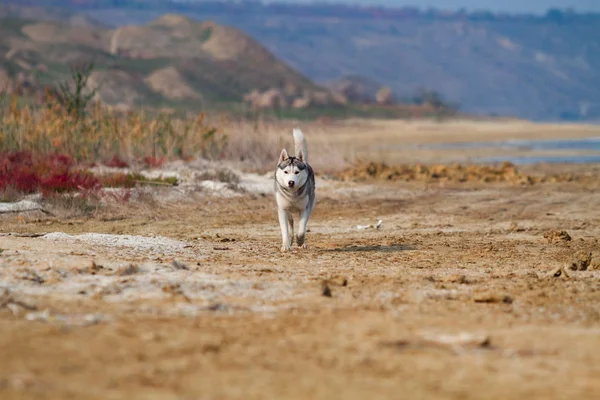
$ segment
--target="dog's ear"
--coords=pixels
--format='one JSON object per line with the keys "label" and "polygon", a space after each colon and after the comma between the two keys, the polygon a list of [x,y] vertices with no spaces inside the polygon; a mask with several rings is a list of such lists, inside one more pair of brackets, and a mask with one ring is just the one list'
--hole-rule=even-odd
{"label": "dog's ear", "polygon": [[287,151],[284,149],[283,149],[280,155],[278,162],[278,164],[284,161],[289,158]]}
{"label": "dog's ear", "polygon": [[298,153],[297,157],[300,162],[304,162],[304,154],[302,150],[301,149]]}

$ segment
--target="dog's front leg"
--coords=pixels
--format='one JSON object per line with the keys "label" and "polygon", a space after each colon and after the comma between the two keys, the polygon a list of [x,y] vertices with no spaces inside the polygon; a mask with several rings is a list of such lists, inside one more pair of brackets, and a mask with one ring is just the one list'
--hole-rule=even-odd
{"label": "dog's front leg", "polygon": [[305,242],[305,238],[307,226],[308,218],[309,220],[310,212],[307,210],[305,210],[300,213],[299,226],[297,236],[297,242],[298,246],[306,249],[307,247],[306,243]]}
{"label": "dog's front leg", "polygon": [[289,235],[288,226],[288,213],[284,210],[279,209],[278,214],[281,231],[282,237],[282,245],[281,250],[282,252],[291,250],[291,243]]}
{"label": "dog's front leg", "polygon": [[289,240],[290,248],[293,244],[294,238],[294,222],[292,213],[287,213],[289,233]]}

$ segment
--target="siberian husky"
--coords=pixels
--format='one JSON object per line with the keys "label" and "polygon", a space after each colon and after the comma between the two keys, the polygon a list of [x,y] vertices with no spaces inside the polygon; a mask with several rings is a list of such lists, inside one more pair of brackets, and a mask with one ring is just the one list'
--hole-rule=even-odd
{"label": "siberian husky", "polygon": [[308,153],[306,141],[301,129],[294,129],[293,134],[295,150],[295,156],[289,156],[286,150],[282,149],[275,173],[275,196],[278,208],[278,214],[282,237],[282,244],[281,251],[290,251],[293,243],[294,233],[294,224],[293,213],[299,214],[299,225],[296,240],[299,247],[307,248],[305,238],[308,220],[314,207],[315,199],[315,177],[312,169],[308,162]]}

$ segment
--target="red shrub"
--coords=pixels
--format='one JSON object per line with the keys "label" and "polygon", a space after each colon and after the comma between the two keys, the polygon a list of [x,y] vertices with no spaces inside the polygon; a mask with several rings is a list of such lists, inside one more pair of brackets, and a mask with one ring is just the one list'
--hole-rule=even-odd
{"label": "red shrub", "polygon": [[78,168],[71,157],[61,154],[35,154],[27,152],[0,153],[0,192],[10,187],[24,193],[32,193],[40,191],[45,195],[56,192],[65,192],[86,190],[97,188],[100,183],[93,175]]}

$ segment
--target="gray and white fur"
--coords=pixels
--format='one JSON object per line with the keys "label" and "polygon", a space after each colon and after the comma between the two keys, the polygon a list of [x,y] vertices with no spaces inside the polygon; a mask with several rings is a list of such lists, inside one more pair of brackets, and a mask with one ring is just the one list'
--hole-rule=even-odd
{"label": "gray and white fur", "polygon": [[294,233],[294,212],[299,216],[299,225],[296,240],[299,247],[307,248],[305,239],[307,224],[315,203],[315,177],[312,169],[308,162],[308,153],[306,141],[301,129],[294,129],[293,134],[295,150],[295,156],[289,156],[285,148],[281,152],[275,172],[275,196],[278,208],[278,214],[282,237],[282,244],[281,251],[290,251],[293,243]]}

